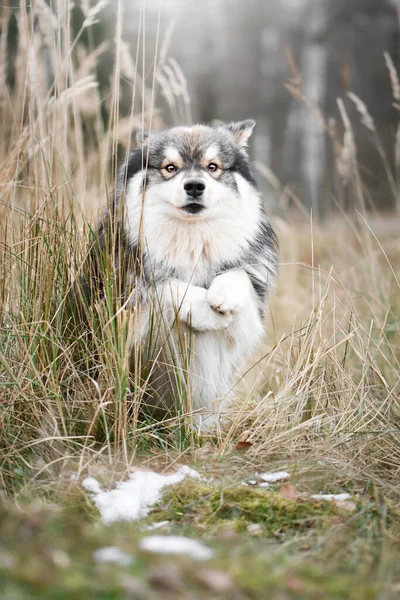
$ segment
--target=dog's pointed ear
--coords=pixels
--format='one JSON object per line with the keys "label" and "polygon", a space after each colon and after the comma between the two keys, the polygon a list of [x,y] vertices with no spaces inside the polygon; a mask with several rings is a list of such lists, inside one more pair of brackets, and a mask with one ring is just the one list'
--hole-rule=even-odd
{"label": "dog's pointed ear", "polygon": [[138,146],[141,146],[146,140],[149,136],[148,132],[143,130],[144,131],[138,131],[136,134],[136,142]]}
{"label": "dog's pointed ear", "polygon": [[228,129],[234,136],[238,144],[243,147],[246,147],[248,140],[251,135],[256,123],[253,119],[250,119],[239,122],[233,122],[228,125]]}

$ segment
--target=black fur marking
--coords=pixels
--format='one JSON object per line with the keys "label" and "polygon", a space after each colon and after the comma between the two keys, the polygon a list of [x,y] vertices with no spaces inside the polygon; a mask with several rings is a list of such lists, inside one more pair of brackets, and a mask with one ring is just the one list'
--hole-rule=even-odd
{"label": "black fur marking", "polygon": [[264,282],[261,281],[253,275],[250,275],[250,280],[254,290],[261,301],[263,303],[265,302],[267,293],[267,290]]}
{"label": "black fur marking", "polygon": [[255,237],[250,244],[250,250],[252,254],[262,254],[265,247],[277,254],[278,246],[278,242],[277,237],[269,222],[263,220],[260,225],[260,227]]}
{"label": "black fur marking", "polygon": [[114,199],[107,215],[100,223],[97,233],[93,233],[94,239],[83,268],[83,275],[79,282],[81,298],[88,304],[92,304],[95,298],[104,299],[106,279],[112,278],[114,280],[113,289],[118,297],[124,301],[129,293],[127,289],[127,281],[130,273],[133,273],[135,278],[143,277],[142,257],[139,247],[130,244],[124,232],[123,221],[120,214],[120,206]]}
{"label": "black fur marking", "polygon": [[241,153],[237,153],[236,156],[235,162],[230,170],[238,173],[248,182],[255,187],[257,187],[257,185],[248,162],[244,155]]}
{"label": "black fur marking", "polygon": [[123,187],[125,187],[128,181],[132,178],[139,172],[142,170],[142,164],[144,168],[146,165],[146,153],[141,149],[137,149],[132,151],[126,164],[125,162],[122,178]]}
{"label": "black fur marking", "polygon": [[239,260],[235,261],[222,263],[218,270],[217,274],[219,275],[225,272],[240,268],[242,268],[243,264],[242,261]]}

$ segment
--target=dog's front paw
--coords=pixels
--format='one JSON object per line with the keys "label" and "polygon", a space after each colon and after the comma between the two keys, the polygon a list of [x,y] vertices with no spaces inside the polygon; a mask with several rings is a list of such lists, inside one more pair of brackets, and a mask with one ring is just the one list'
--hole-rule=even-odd
{"label": "dog's front paw", "polygon": [[207,331],[211,330],[215,331],[227,329],[232,322],[233,318],[232,313],[218,313],[212,310],[210,306],[206,302],[203,306],[199,306],[189,314],[188,323],[193,329],[200,331]]}
{"label": "dog's front paw", "polygon": [[208,300],[209,304],[213,310],[220,314],[228,315],[238,313],[243,307],[243,298],[241,294],[237,295],[232,287],[223,275],[215,278],[208,291]]}

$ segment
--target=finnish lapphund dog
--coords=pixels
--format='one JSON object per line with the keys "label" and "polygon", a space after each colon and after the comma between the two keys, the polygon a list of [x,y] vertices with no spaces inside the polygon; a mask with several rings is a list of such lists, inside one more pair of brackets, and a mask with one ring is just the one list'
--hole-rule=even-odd
{"label": "finnish lapphund dog", "polygon": [[111,253],[115,273],[119,278],[119,302],[122,309],[132,311],[136,318],[131,350],[133,371],[140,369],[147,389],[141,400],[156,418],[191,410],[196,426],[204,430],[214,426],[225,413],[234,394],[235,381],[246,360],[253,354],[264,333],[264,314],[268,297],[277,275],[278,255],[277,239],[266,214],[261,195],[252,173],[246,148],[255,123],[252,119],[236,123],[176,127],[150,135],[132,152],[121,170],[114,200],[101,222],[92,254],[90,274],[84,277],[85,298],[93,298],[93,290],[102,291],[101,253]]}

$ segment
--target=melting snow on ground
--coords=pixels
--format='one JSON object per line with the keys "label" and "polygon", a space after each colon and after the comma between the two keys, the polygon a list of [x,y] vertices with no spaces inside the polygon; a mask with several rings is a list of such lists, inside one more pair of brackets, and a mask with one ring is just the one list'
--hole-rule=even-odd
{"label": "melting snow on ground", "polygon": [[142,530],[146,531],[159,529],[169,524],[170,523],[168,520],[164,520],[166,521],[155,522],[147,526],[142,528]]}
{"label": "melting snow on ground", "polygon": [[126,553],[117,547],[110,546],[97,549],[93,554],[93,557],[96,562],[105,563],[112,563],[117,564],[121,566],[127,566],[131,565],[134,561],[133,557],[129,554]]}
{"label": "melting snow on ground", "polygon": [[199,473],[187,466],[182,466],[178,471],[169,475],[163,475],[150,471],[137,471],[132,474],[128,481],[118,483],[116,489],[109,491],[103,491],[98,481],[90,476],[82,481],[83,487],[93,495],[93,499],[104,523],[109,524],[119,521],[134,521],[146,517],[151,506],[160,500],[162,491],[167,486],[176,484],[184,480],[186,476],[201,479]]}
{"label": "melting snow on ground", "polygon": [[139,543],[139,548],[147,552],[167,554],[183,554],[197,560],[206,560],[211,558],[214,554],[212,550],[196,540],[181,536],[170,536],[154,535],[143,538]]}
{"label": "melting snow on ground", "polygon": [[310,497],[314,499],[319,499],[331,501],[337,501],[341,502],[349,499],[352,496],[348,493],[343,493],[339,494],[315,494]]}
{"label": "melting snow on ground", "polygon": [[284,471],[279,471],[281,472],[268,472],[260,473],[259,476],[263,481],[269,484],[273,484],[277,482],[287,480],[290,476],[288,472]]}

